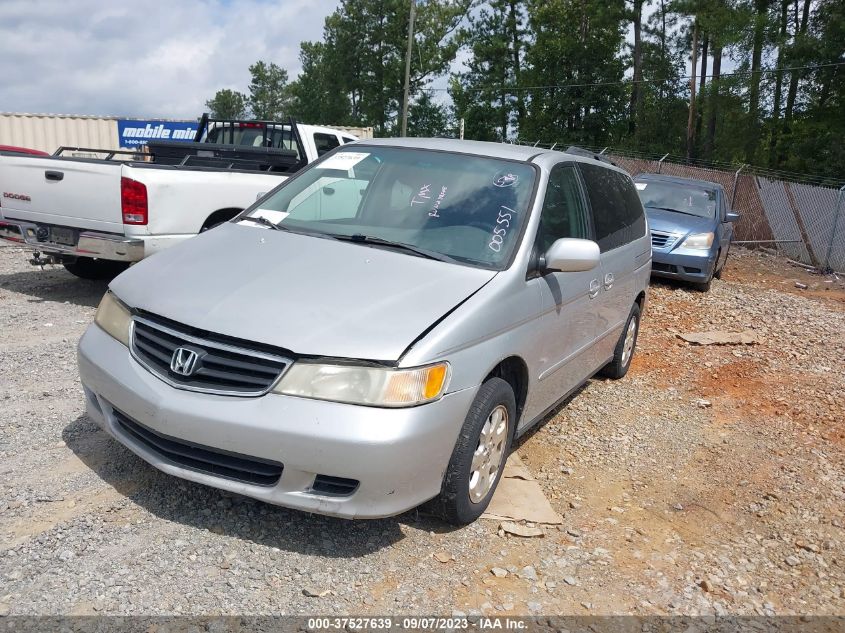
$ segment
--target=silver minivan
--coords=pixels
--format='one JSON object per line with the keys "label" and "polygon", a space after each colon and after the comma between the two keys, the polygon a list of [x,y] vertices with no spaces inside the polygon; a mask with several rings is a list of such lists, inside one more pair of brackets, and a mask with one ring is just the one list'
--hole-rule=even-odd
{"label": "silver minivan", "polygon": [[137,264],[114,279],[79,347],[79,367],[90,417],[134,453],[166,473],[287,507],[346,518],[392,516],[428,501],[451,523],[470,523],[484,511],[498,483],[511,443],[598,371],[614,379],[624,376],[632,360],[649,281],[651,250],[643,209],[630,176],[597,157],[504,144],[436,139],[382,139],[340,147],[277,188],[232,221]]}

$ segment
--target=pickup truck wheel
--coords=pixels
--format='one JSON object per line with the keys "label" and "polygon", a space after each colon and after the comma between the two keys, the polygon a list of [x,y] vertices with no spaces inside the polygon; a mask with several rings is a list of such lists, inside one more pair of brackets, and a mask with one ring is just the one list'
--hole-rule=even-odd
{"label": "pickup truck wheel", "polygon": [[639,330],[640,320],[640,310],[639,305],[635,303],[632,308],[627,321],[614,350],[613,360],[600,370],[601,375],[614,379],[620,379],[626,375],[630,366],[635,350]]}
{"label": "pickup truck wheel", "polygon": [[68,272],[80,278],[92,280],[109,280],[115,277],[128,268],[129,264],[124,262],[83,257],[78,257],[75,261],[62,264]]}
{"label": "pickup truck wheel", "polygon": [[222,224],[232,219],[241,213],[242,209],[233,209],[222,209],[213,213],[206,220],[200,230],[200,234]]}
{"label": "pickup truck wheel", "polygon": [[472,404],[464,422],[445,474],[440,495],[435,502],[440,515],[448,522],[455,525],[464,525],[475,521],[486,510],[501,477],[510,448],[516,416],[516,408],[514,392],[510,384],[500,378],[494,377],[483,383]]}

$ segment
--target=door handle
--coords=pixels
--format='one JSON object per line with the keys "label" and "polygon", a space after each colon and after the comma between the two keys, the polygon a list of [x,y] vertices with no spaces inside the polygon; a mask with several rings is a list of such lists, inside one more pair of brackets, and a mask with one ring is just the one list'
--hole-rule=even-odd
{"label": "door handle", "polygon": [[45,178],[48,180],[56,181],[60,181],[64,178],[64,173],[60,171],[55,171],[49,170],[45,172]]}
{"label": "door handle", "polygon": [[590,282],[589,291],[589,296],[591,299],[596,297],[600,290],[600,284],[598,279],[595,279]]}
{"label": "door handle", "polygon": [[614,275],[611,273],[607,273],[604,278],[604,288],[607,290],[611,289],[613,285],[614,281]]}

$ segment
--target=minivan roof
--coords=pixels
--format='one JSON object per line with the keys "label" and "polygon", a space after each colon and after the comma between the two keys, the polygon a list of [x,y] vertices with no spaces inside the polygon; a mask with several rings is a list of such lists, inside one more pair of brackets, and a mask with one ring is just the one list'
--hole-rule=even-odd
{"label": "minivan roof", "polygon": [[592,164],[619,171],[628,175],[625,171],[613,165],[582,155],[536,147],[502,142],[495,142],[441,138],[381,138],[362,141],[355,146],[374,145],[413,148],[466,153],[493,158],[500,158],[523,161],[527,161],[547,156]]}
{"label": "minivan roof", "polygon": [[648,173],[642,173],[634,176],[634,180],[638,182],[663,182],[696,187],[706,189],[712,189],[725,190],[721,184],[715,182],[669,175]]}

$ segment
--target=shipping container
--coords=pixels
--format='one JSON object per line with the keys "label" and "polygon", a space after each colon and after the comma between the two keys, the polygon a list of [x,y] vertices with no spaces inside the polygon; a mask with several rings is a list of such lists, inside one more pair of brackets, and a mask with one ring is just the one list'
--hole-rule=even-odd
{"label": "shipping container", "polygon": [[0,113],[0,144],[24,147],[52,153],[60,146],[67,146],[106,149],[119,149],[116,117],[15,113]]}
{"label": "shipping container", "polygon": [[[53,153],[60,147],[72,147],[114,150],[121,149],[118,127],[118,122],[127,120],[121,117],[105,117],[81,115],[12,113],[0,113],[0,144],[28,148]],[[328,126],[324,127],[330,127],[351,133],[361,139],[369,139],[373,137],[373,127]],[[195,120],[175,119],[149,119],[150,122],[195,122]]]}

